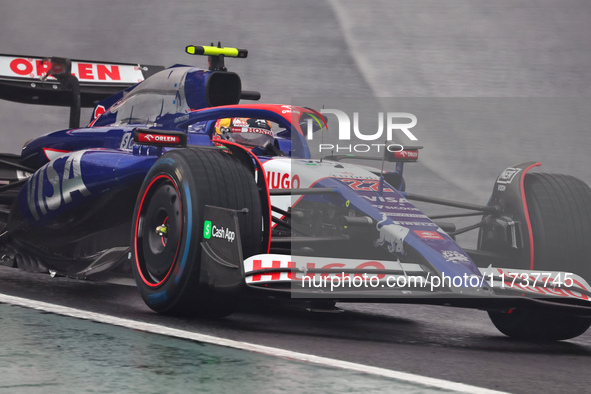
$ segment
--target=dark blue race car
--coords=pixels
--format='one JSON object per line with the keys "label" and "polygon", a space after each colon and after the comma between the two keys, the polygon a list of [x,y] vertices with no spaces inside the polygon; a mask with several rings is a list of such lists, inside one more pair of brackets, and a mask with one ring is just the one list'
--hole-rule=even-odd
{"label": "dark blue race car", "polygon": [[[583,182],[570,176],[529,172],[540,163],[526,163],[506,168],[494,183],[492,195],[487,205],[470,204],[408,193],[403,175],[404,164],[418,160],[419,146],[384,152],[378,169],[349,163],[351,156],[332,155],[321,160],[312,159],[305,133],[327,131],[327,116],[316,110],[288,105],[239,104],[240,100],[259,100],[259,92],[243,91],[240,76],[225,69],[224,57],[246,58],[246,49],[189,46],[187,53],[208,56],[209,69],[178,65],[167,67],[7,55],[0,56],[0,98],[19,102],[70,107],[70,128],[47,134],[26,143],[20,155],[0,154],[0,254],[2,265],[75,278],[103,280],[122,275],[133,276],[146,305],[160,313],[203,316],[225,316],[233,311],[239,299],[274,299],[326,309],[341,301],[420,303],[485,309],[501,332],[517,338],[543,340],[568,339],[582,334],[591,324],[591,263],[591,189]],[[459,212],[429,217],[413,204],[413,200],[464,209]],[[454,236],[470,230],[479,230],[477,250],[461,248]],[[476,224],[458,229],[448,218],[478,216]],[[80,107],[94,107],[90,125],[80,127]]]}

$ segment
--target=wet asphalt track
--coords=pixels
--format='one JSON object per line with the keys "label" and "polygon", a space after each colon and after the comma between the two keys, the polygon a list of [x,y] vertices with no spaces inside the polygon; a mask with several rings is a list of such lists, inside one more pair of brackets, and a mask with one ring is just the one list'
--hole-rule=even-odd
{"label": "wet asphalt track", "polygon": [[[0,52],[168,65],[191,62],[201,65],[204,60],[189,58],[181,51],[185,45],[221,40],[223,44],[249,48],[249,60],[228,60],[229,67],[241,75],[245,89],[260,89],[266,102],[289,102],[292,97],[475,97],[530,97],[563,98],[543,105],[563,109],[537,112],[537,123],[518,122],[518,115],[506,116],[516,123],[502,127],[484,122],[465,125],[451,115],[442,128],[418,136],[425,148],[420,162],[407,170],[410,191],[485,203],[495,176],[505,167],[526,160],[542,160],[545,171],[571,173],[591,183],[589,153],[591,138],[587,120],[591,89],[591,7],[587,1],[351,1],[236,2],[221,1],[201,6],[178,1],[101,2],[83,1],[0,1],[0,6]],[[485,312],[420,306],[348,305],[346,314],[323,316],[273,310],[244,311],[218,322],[200,322],[160,317],[149,312],[133,288],[32,275],[2,268],[0,278],[1,292],[253,342],[514,392],[588,391],[591,380],[587,372],[591,353],[591,332],[568,342],[550,345],[520,343],[503,338],[489,322]],[[28,138],[66,126],[67,110],[2,102],[0,106],[0,150],[17,152]],[[531,105],[521,100],[517,105],[530,110]]]}

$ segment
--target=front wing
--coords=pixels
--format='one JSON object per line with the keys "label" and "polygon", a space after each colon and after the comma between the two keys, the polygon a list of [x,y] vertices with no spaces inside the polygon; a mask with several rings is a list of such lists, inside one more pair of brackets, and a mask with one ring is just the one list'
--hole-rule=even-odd
{"label": "front wing", "polygon": [[571,273],[554,271],[548,272],[487,267],[480,270],[480,275],[449,276],[422,264],[380,260],[367,260],[265,253],[243,259],[241,249],[237,211],[207,206],[205,215],[210,226],[208,230],[209,238],[204,236],[201,264],[201,282],[219,292],[230,294],[246,294],[257,296],[312,300],[319,299],[348,302],[413,303],[444,305],[492,310],[504,310],[521,307],[551,310],[591,318],[591,286],[581,277]]}

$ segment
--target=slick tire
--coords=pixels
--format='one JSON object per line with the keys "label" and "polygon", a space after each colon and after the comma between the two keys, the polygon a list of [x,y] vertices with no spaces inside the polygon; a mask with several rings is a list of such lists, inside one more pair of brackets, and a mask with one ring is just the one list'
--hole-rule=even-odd
{"label": "slick tire", "polygon": [[[560,271],[571,272],[581,276],[588,281],[591,280],[591,189],[582,181],[571,176],[557,174],[531,173],[526,175],[524,185],[527,204],[531,222],[534,245],[534,269],[540,271]],[[493,324],[504,334],[517,339],[537,341],[550,341],[570,339],[583,334],[591,325],[591,320],[569,315],[558,315],[544,311],[516,309],[510,313],[488,312]]]}
{"label": "slick tire", "polygon": [[587,281],[591,281],[591,190],[587,184],[580,180],[571,176],[556,174],[533,173],[526,175],[524,186],[527,204],[530,215],[534,244],[534,269],[544,271],[550,270],[571,272],[581,276]]}
{"label": "slick tire", "polygon": [[235,298],[218,294],[200,282],[201,256],[205,204],[240,210],[247,207],[249,213],[239,216],[239,222],[244,258],[261,252],[262,241],[262,222],[260,197],[252,174],[238,158],[225,152],[211,149],[187,148],[170,151],[159,158],[148,173],[138,195],[132,223],[131,243],[133,272],[140,294],[148,306],[156,312],[175,315],[207,317],[222,317],[233,312],[236,304]]}
{"label": "slick tire", "polygon": [[509,337],[526,341],[534,341],[539,342],[565,340],[577,337],[583,334],[588,329],[591,324],[591,320],[574,316],[553,314],[536,310],[517,309],[510,311],[513,313],[488,312],[490,319],[498,330]]}

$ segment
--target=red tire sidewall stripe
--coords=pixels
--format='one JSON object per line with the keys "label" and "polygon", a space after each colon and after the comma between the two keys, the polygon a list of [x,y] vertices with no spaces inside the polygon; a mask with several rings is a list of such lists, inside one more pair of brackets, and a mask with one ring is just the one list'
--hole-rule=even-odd
{"label": "red tire sidewall stripe", "polygon": [[533,168],[542,165],[538,162],[527,167],[523,172],[521,176],[520,183],[521,194],[523,205],[524,212],[526,220],[528,231],[529,238],[530,260],[530,270],[534,270],[534,242],[531,221],[525,194],[524,183],[526,173]]}
{"label": "red tire sidewall stripe", "polygon": [[141,199],[136,220],[134,234],[134,252],[136,268],[142,280],[147,286],[155,288],[159,286],[165,282],[171,273],[176,261],[180,247],[182,236],[182,222],[179,234],[179,238],[174,258],[168,271],[164,278],[159,282],[154,284],[148,281],[144,276],[141,269],[138,257],[137,244],[138,246],[138,233],[139,221],[146,196],[155,182],[160,179],[165,178],[169,180],[173,184],[179,200],[179,206],[180,216],[182,220],[182,201],[176,182],[169,176],[165,174],[162,174],[155,177],[150,183],[146,189]]}

